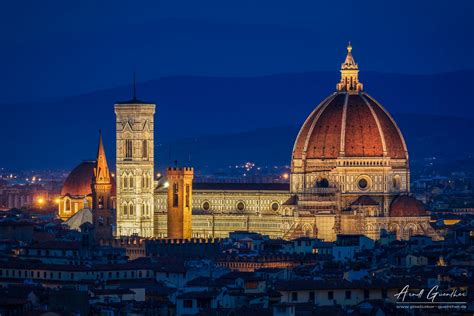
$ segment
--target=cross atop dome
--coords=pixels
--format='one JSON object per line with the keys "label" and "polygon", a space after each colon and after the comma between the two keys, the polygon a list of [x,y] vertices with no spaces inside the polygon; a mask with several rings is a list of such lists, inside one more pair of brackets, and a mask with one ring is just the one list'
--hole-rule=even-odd
{"label": "cross atop dome", "polygon": [[346,91],[350,93],[357,93],[363,89],[363,85],[358,80],[358,65],[355,61],[352,55],[352,46],[349,41],[347,48],[347,54],[344,63],[341,64],[341,80],[336,86],[337,91]]}

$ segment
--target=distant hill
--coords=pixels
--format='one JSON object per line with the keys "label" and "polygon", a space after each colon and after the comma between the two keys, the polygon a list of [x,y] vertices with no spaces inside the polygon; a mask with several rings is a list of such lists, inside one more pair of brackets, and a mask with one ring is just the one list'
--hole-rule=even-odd
{"label": "distant hill", "polygon": [[[167,143],[160,143],[157,152],[157,161],[159,166],[164,167],[168,164],[172,164],[174,159],[184,163],[189,163],[199,168],[224,168],[230,165],[242,163],[248,161],[255,162],[259,165],[271,165],[276,164],[281,165],[290,164],[291,154],[294,141],[299,130],[299,126],[293,125],[268,128],[263,128],[240,133],[195,137]],[[473,139],[474,131],[474,119],[467,119],[448,117],[406,114],[400,114],[395,117],[405,137],[412,163],[421,164],[425,158],[435,157],[441,160],[454,161],[470,157],[474,162],[474,143]]]}
{"label": "distant hill", "polygon": [[[337,72],[313,72],[297,74],[283,74],[259,77],[226,78],[216,77],[168,77],[137,84],[138,98],[158,103],[155,121],[158,165],[163,161],[190,159],[197,165],[211,164],[225,164],[245,160],[264,161],[268,163],[289,161],[292,144],[298,129],[312,109],[325,97],[334,91],[338,76]],[[0,142],[3,149],[0,155],[0,166],[31,168],[70,168],[83,159],[95,157],[98,128],[103,130],[109,159],[115,156],[114,114],[113,105],[115,101],[131,99],[131,86],[123,86],[47,103],[25,103],[0,106],[0,115],[3,119],[0,125]],[[473,142],[474,103],[469,93],[474,85],[474,70],[429,75],[382,74],[371,72],[361,72],[360,77],[367,91],[386,107],[395,117],[406,137],[412,158],[438,154],[449,155],[466,155],[472,152]]]}

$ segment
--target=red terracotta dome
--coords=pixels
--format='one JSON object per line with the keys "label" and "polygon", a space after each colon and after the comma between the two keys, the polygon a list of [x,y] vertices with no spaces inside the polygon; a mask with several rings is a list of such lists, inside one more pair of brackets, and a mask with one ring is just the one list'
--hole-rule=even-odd
{"label": "red terracotta dome", "polygon": [[369,196],[365,195],[360,195],[355,201],[350,204],[353,206],[379,206],[379,203]]}
{"label": "red terracotta dome", "polygon": [[68,176],[64,182],[63,187],[61,191],[61,195],[65,195],[68,194],[72,196],[85,196],[91,194],[92,190],[91,186],[92,182],[93,172],[95,165],[95,161],[84,161],[74,168]]}
{"label": "red terracotta dome", "polygon": [[328,159],[342,157],[388,157],[396,159],[407,159],[407,151],[403,137],[398,127],[387,111],[377,102],[365,92],[360,91],[356,94],[345,92],[337,92],[327,98],[310,114],[300,130],[293,149],[293,159]]}
{"label": "red terracotta dome", "polygon": [[392,201],[389,212],[389,217],[407,217],[426,216],[428,215],[425,207],[423,203],[414,198],[407,195],[400,195]]}
{"label": "red terracotta dome", "polygon": [[346,60],[341,65],[341,80],[336,86],[337,91],[324,100],[309,116],[301,128],[294,145],[293,152],[293,159],[327,159],[343,157],[388,157],[396,159],[407,159],[407,149],[402,135],[395,122],[387,111],[375,100],[363,91],[363,85],[358,78],[358,66],[352,55],[352,45],[348,43]]}
{"label": "red terracotta dome", "polygon": [[[84,196],[92,194],[92,182],[94,169],[96,162],[94,161],[84,161],[74,168],[71,172],[66,179],[64,183],[61,191],[61,195],[63,196],[68,194],[72,196]],[[115,181],[112,177],[112,195],[115,195]]]}

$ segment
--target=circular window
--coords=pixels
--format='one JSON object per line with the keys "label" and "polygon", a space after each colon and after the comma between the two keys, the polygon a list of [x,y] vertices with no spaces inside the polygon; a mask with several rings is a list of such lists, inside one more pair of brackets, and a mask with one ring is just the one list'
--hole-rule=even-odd
{"label": "circular window", "polygon": [[358,185],[359,189],[364,190],[366,190],[368,187],[368,181],[364,178],[363,178],[358,181]]}
{"label": "circular window", "polygon": [[242,202],[238,202],[237,207],[237,208],[239,211],[243,211],[245,207],[244,203]]}
{"label": "circular window", "polygon": [[319,188],[328,188],[329,186],[329,181],[325,178],[323,178],[321,179],[316,182],[316,187]]}
{"label": "circular window", "polygon": [[279,207],[279,204],[276,202],[275,202],[271,204],[271,209],[274,211],[278,211]]}
{"label": "circular window", "polygon": [[208,210],[210,209],[210,203],[206,201],[206,202],[203,203],[202,208],[207,211]]}

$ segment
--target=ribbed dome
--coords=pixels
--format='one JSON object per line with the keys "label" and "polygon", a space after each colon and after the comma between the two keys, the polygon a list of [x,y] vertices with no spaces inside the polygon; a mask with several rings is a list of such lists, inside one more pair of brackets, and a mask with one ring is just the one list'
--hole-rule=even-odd
{"label": "ribbed dome", "polygon": [[296,140],[293,151],[293,159],[328,159],[342,157],[388,157],[396,159],[407,159],[407,151],[403,137],[395,122],[384,108],[365,92],[352,93],[341,91],[333,94],[321,103],[309,116],[301,128]]}
{"label": "ribbed dome", "polygon": [[92,193],[92,188],[91,188],[93,173],[95,162],[93,161],[84,161],[74,168],[68,176],[64,182],[63,187],[61,191],[61,195],[65,196],[64,195],[68,194],[72,196],[84,196],[88,195]]}
{"label": "ribbed dome", "polygon": [[391,217],[410,217],[423,216],[427,216],[427,212],[425,207],[422,202],[419,201],[414,198],[407,195],[400,195],[392,201],[390,208],[389,215]]}

